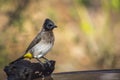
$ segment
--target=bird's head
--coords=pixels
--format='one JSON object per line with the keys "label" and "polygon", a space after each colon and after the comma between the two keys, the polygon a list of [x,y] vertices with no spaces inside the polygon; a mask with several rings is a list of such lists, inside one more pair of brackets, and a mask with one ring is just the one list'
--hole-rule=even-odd
{"label": "bird's head", "polygon": [[45,19],[43,26],[43,28],[47,31],[53,30],[53,29],[57,27],[52,20],[48,19]]}

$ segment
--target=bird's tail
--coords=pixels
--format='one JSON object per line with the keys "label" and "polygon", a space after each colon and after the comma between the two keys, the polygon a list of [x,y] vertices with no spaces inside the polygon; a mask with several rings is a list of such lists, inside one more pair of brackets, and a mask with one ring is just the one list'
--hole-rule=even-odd
{"label": "bird's tail", "polygon": [[14,64],[13,63],[25,58],[29,58],[29,59],[33,58],[33,55],[32,54],[28,52],[29,53],[26,53],[22,56],[15,60],[10,63],[10,64]]}
{"label": "bird's tail", "polygon": [[24,59],[24,56],[22,56],[17,59],[9,63],[12,64],[20,60]]}

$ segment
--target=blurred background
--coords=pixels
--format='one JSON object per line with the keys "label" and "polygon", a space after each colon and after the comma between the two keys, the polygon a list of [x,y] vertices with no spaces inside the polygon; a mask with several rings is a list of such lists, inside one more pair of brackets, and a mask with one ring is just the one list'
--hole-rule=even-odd
{"label": "blurred background", "polygon": [[55,43],[53,49],[45,56],[49,59],[56,60],[56,68],[54,72],[62,72],[86,70],[101,69],[107,69],[120,68],[120,52],[120,0],[0,0],[0,80],[4,80],[5,76],[6,77],[4,72],[3,71],[4,66],[10,64],[8,63],[16,59],[22,55],[30,43],[39,31],[40,30],[43,23],[46,18],[50,18],[52,20],[57,24],[58,28],[54,29],[55,39]]}

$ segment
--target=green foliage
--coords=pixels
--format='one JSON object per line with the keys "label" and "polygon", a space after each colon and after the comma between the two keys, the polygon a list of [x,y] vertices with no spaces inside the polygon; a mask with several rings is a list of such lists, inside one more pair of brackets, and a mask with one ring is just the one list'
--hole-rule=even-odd
{"label": "green foliage", "polygon": [[91,5],[91,0],[78,0],[79,2],[80,3],[88,7],[93,5]]}
{"label": "green foliage", "polygon": [[111,0],[111,5],[113,9],[113,10],[120,11],[120,0]]}

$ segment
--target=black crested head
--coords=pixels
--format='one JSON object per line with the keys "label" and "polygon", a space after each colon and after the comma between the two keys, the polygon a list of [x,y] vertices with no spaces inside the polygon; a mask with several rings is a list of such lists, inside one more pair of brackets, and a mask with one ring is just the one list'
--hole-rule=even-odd
{"label": "black crested head", "polygon": [[51,20],[47,18],[48,19],[45,19],[43,26],[43,28],[47,31],[53,30],[53,29],[57,27],[52,20]]}

